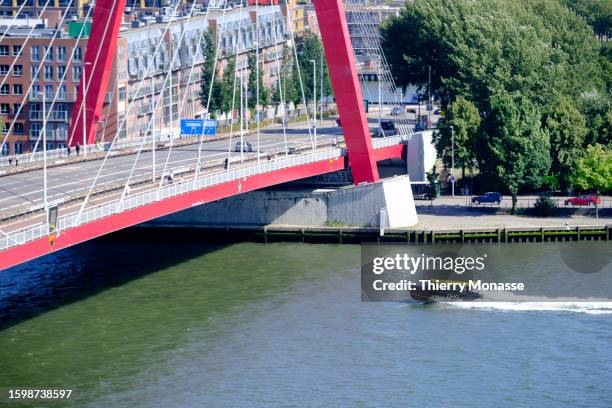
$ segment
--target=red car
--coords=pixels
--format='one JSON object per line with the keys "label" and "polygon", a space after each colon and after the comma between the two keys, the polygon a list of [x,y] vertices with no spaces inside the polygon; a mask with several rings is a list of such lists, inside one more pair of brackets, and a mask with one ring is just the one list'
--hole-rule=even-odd
{"label": "red car", "polygon": [[565,200],[565,205],[569,205],[570,204],[574,206],[578,205],[581,206],[585,205],[589,206],[590,205],[601,204],[601,199],[596,197],[592,195],[583,195],[575,197]]}

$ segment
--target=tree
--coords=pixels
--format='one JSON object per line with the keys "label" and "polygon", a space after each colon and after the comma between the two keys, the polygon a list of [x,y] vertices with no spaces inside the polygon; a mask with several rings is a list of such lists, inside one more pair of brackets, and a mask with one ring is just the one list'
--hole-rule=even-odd
{"label": "tree", "polygon": [[537,108],[524,96],[518,93],[512,94],[504,93],[493,97],[491,103],[491,112],[484,125],[485,129],[483,137],[486,147],[490,151],[487,155],[491,159],[480,164],[481,170],[503,183],[512,196],[512,213],[515,213],[518,190],[524,187],[533,188],[541,187],[544,177],[548,174],[550,167],[550,147],[548,139],[540,127],[540,114]]}
{"label": "tree", "polygon": [[[210,112],[215,112],[220,109],[220,85],[215,74],[216,40],[215,34],[209,29],[204,35],[201,45],[204,61],[202,65],[200,97],[201,104],[204,108],[208,108]],[[211,95],[210,102],[209,99],[209,95]]]}
{"label": "tree", "polygon": [[325,94],[329,96],[333,94],[322,44],[320,38],[311,32],[307,32],[304,36],[302,43],[302,48],[300,54],[300,67],[305,96],[308,101],[313,98],[313,64],[311,60],[316,62],[316,84],[318,99],[320,96],[320,62],[323,58],[323,74],[324,90]]}
{"label": "tree", "polygon": [[570,99],[566,97],[560,97],[556,102],[551,104],[548,111],[543,116],[542,126],[544,130],[548,135],[551,147],[550,151],[551,157],[551,175],[557,178],[561,187],[567,187],[570,182],[570,178],[577,164],[587,131],[585,118]]}
{"label": "tree", "polygon": [[248,104],[249,109],[256,109],[257,99],[257,88],[259,85],[259,104],[262,106],[266,106],[270,104],[270,97],[268,89],[265,86],[263,82],[263,70],[258,70],[256,66],[257,64],[257,57],[254,51],[251,51],[248,56],[248,65],[249,69],[248,86],[249,93]]}
{"label": "tree", "polygon": [[596,218],[598,218],[598,205],[599,197],[601,193],[612,189],[612,151],[604,149],[605,148],[599,144],[588,146],[583,157],[578,161],[577,170],[573,179],[574,183],[580,188],[584,190],[591,190],[595,192],[596,196],[595,204],[596,208]]}
{"label": "tree", "polygon": [[232,107],[233,104],[240,85],[235,76],[236,66],[236,56],[232,54],[228,59],[227,65],[224,71],[219,92],[221,101],[219,109],[224,113],[231,113]]}
{"label": "tree", "polygon": [[436,149],[443,162],[448,169],[452,164],[452,141],[454,132],[454,140],[455,164],[461,165],[462,173],[462,178],[465,178],[465,168],[471,168],[476,157],[478,134],[481,121],[478,109],[469,101],[459,96],[450,106],[446,114],[445,119],[433,136]]}
{"label": "tree", "polygon": [[592,26],[595,33],[603,39],[612,36],[612,3],[608,0],[565,0],[566,4],[579,15],[585,19],[588,24]]}

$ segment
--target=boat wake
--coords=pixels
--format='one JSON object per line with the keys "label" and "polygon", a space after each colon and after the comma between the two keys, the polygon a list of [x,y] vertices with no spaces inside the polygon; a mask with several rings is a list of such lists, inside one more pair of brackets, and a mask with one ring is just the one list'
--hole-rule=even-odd
{"label": "boat wake", "polygon": [[544,311],[584,313],[594,315],[603,315],[612,314],[612,301],[581,301],[576,299],[572,301],[544,301],[533,302],[529,301],[511,302],[488,302],[484,301],[464,302],[439,302],[439,304],[448,307],[463,309],[495,310],[504,311]]}

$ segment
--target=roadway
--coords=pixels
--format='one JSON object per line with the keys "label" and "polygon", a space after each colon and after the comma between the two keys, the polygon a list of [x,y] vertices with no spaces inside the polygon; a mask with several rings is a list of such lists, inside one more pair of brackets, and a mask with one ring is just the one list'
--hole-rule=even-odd
{"label": "roadway", "polygon": [[[43,205],[43,170],[33,170],[27,172],[12,174],[0,178],[0,216]],[[102,164],[102,160],[92,160],[47,168],[48,202],[60,201],[87,192]],[[159,149],[155,154],[155,168],[159,178],[169,155],[167,171],[194,168],[197,162],[198,144]],[[123,156],[110,156],[104,166],[96,184],[96,188],[124,183],[128,180],[134,164],[135,154]],[[234,152],[236,142],[240,140],[240,135],[233,134],[231,141],[227,139],[206,141],[202,149],[202,165],[227,158],[230,150],[232,163],[240,162],[240,152]],[[282,128],[274,127],[260,130],[259,144],[261,153],[284,151],[285,143]],[[307,128],[292,128],[286,131],[287,147],[300,147],[311,146],[311,139]],[[153,155],[151,151],[141,152],[131,180],[138,180],[152,174]],[[317,141],[328,142],[341,136],[341,129],[336,127],[318,128]],[[253,132],[244,138],[252,144],[253,150],[257,150],[257,135]],[[256,153],[245,153],[244,157],[256,157]]]}

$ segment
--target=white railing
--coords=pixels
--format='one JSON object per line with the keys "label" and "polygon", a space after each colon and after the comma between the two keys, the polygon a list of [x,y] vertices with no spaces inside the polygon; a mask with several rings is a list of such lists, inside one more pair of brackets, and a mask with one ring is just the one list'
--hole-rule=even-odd
{"label": "white railing", "polygon": [[[56,232],[61,231],[91,222],[114,214],[193,191],[259,174],[265,173],[319,161],[338,158],[342,155],[342,150],[338,148],[329,149],[296,155],[291,155],[278,159],[263,161],[257,164],[231,169],[208,175],[203,175],[194,180],[187,180],[168,185],[158,189],[147,191],[130,196],[121,201],[115,201],[94,206],[87,209],[80,214],[71,214],[59,218]],[[3,235],[0,239],[0,251],[49,235],[49,228],[44,222],[31,227]]]}
{"label": "white railing", "polygon": [[381,148],[399,144],[406,140],[406,136],[404,135],[395,135],[397,136],[392,136],[381,138],[373,138],[372,141],[372,146],[375,148]]}

